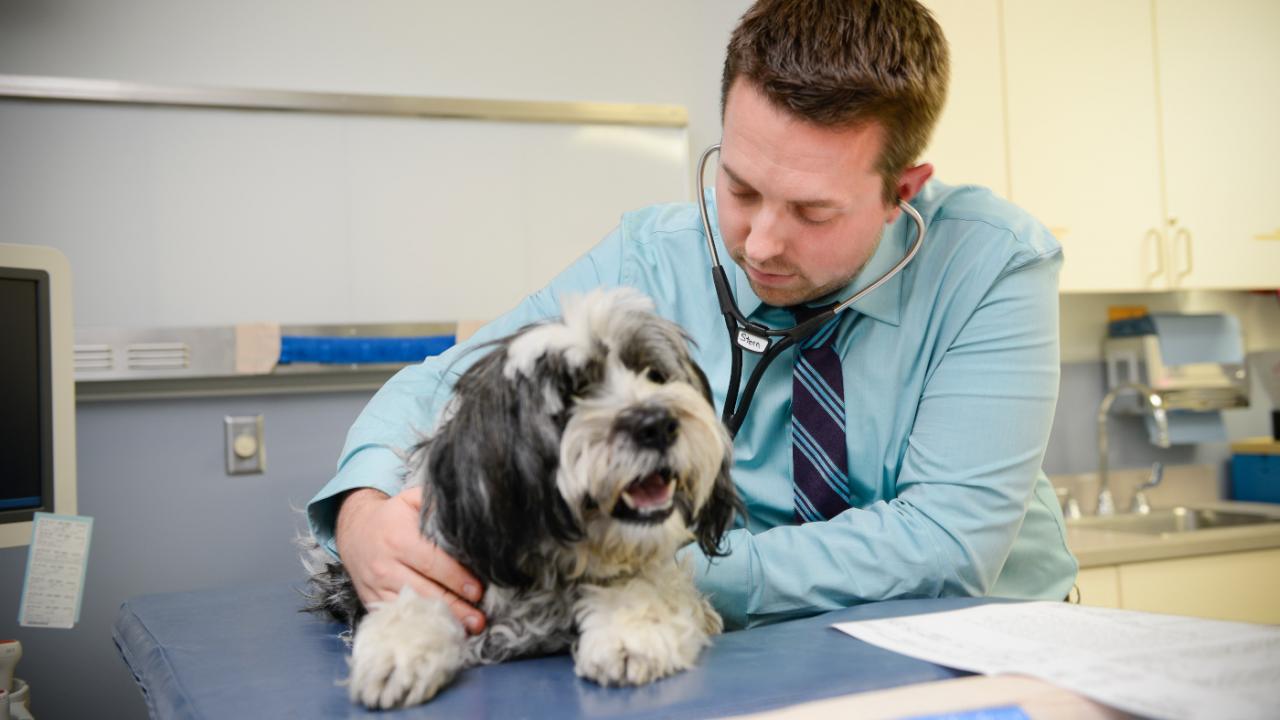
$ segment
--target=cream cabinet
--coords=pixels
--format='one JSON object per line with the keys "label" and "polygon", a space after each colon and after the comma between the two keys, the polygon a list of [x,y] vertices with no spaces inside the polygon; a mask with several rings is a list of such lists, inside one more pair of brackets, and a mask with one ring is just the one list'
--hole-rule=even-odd
{"label": "cream cabinet", "polygon": [[1083,605],[1112,608],[1120,608],[1119,575],[1118,566],[1103,566],[1092,568],[1081,569],[1078,574],[1076,583],[1079,593],[1079,602]]}
{"label": "cream cabinet", "polygon": [[1230,0],[1221,4],[1196,0],[1156,0],[1154,8],[1168,203],[1169,265],[1174,285],[1180,288],[1274,288],[1280,285],[1280,3],[1275,0]]}
{"label": "cream cabinet", "polygon": [[947,35],[951,57],[951,78],[946,107],[922,160],[935,165],[935,176],[947,184],[979,184],[1007,198],[1008,193],[999,20],[999,0],[924,0]]}
{"label": "cream cabinet", "polygon": [[1154,59],[1149,0],[1080,0],[1076,2],[1045,2],[1041,0],[1004,0],[1004,32],[1010,166],[1010,198],[1046,224],[1063,245],[1065,259],[1059,286],[1064,291],[1167,290],[1168,260],[1163,246],[1160,150],[1156,130],[1158,109],[1154,79]]}
{"label": "cream cabinet", "polygon": [[1280,6],[1275,0],[1233,0],[1219,4],[1188,0],[1080,0],[1076,2],[1002,0],[1010,197],[1048,225],[1064,246],[1063,292],[1280,287],[1280,138],[1276,130],[1280,109]]}
{"label": "cream cabinet", "polygon": [[1095,567],[1082,570],[1077,579],[1081,604],[1225,620],[1280,624],[1280,548]]}

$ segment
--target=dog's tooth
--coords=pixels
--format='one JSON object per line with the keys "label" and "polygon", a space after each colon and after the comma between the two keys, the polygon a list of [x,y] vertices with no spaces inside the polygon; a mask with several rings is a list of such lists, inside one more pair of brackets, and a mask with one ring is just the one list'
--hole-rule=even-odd
{"label": "dog's tooth", "polygon": [[629,494],[624,491],[621,496],[623,501],[630,509],[635,510],[636,508],[635,502]]}

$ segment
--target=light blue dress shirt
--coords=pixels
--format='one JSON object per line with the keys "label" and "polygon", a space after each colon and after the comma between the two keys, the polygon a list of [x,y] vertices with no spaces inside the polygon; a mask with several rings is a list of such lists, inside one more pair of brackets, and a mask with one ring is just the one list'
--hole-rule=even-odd
{"label": "light blue dress shirt", "polygon": [[[1057,280],[1062,250],[1047,230],[1024,212],[978,187],[951,187],[932,180],[912,202],[928,227],[920,253],[900,274],[843,312],[834,346],[843,359],[850,490],[855,506],[830,521],[793,525],[790,413],[793,349],[784,353],[767,369],[735,443],[734,479],[748,514],[728,536],[729,556],[709,561],[690,545],[697,581],[732,628],[769,623],[875,600],[970,595],[1063,600],[1077,575],[1055,494],[1041,468],[1056,403],[1059,376]],[[730,345],[713,289],[704,236],[696,204],[658,205],[624,215],[618,228],[550,284],[480,331],[467,345],[508,334],[528,322],[558,315],[558,297],[603,286],[631,285],[654,297],[659,313],[686,328],[696,344],[693,354],[710,379],[719,412],[729,383]],[[399,372],[375,395],[349,432],[336,475],[310,503],[308,513],[314,533],[330,550],[338,495],[355,487],[374,487],[393,495],[401,487],[401,463],[392,448],[407,448],[431,428],[453,382],[475,355],[459,360],[461,347]],[[914,223],[904,215],[886,228],[880,245],[862,272],[838,297],[868,285],[900,259],[914,238]],[[775,328],[792,325],[791,313],[762,303],[716,239],[741,310],[750,319]],[[743,375],[748,376],[759,356],[745,352]]]}

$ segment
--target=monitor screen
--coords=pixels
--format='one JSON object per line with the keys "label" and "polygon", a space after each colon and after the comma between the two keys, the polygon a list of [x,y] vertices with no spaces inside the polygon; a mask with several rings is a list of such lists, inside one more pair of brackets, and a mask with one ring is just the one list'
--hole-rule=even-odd
{"label": "monitor screen", "polygon": [[30,520],[34,511],[52,511],[53,489],[49,314],[49,274],[41,270],[18,268],[0,268],[0,367],[0,523]]}

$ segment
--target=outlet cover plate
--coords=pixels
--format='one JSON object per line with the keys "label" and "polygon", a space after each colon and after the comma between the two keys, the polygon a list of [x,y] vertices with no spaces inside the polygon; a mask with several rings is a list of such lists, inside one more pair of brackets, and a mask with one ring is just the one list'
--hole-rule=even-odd
{"label": "outlet cover plate", "polygon": [[264,420],[262,415],[224,417],[224,431],[226,466],[226,473],[230,475],[261,474],[265,472],[265,449],[263,432]]}

